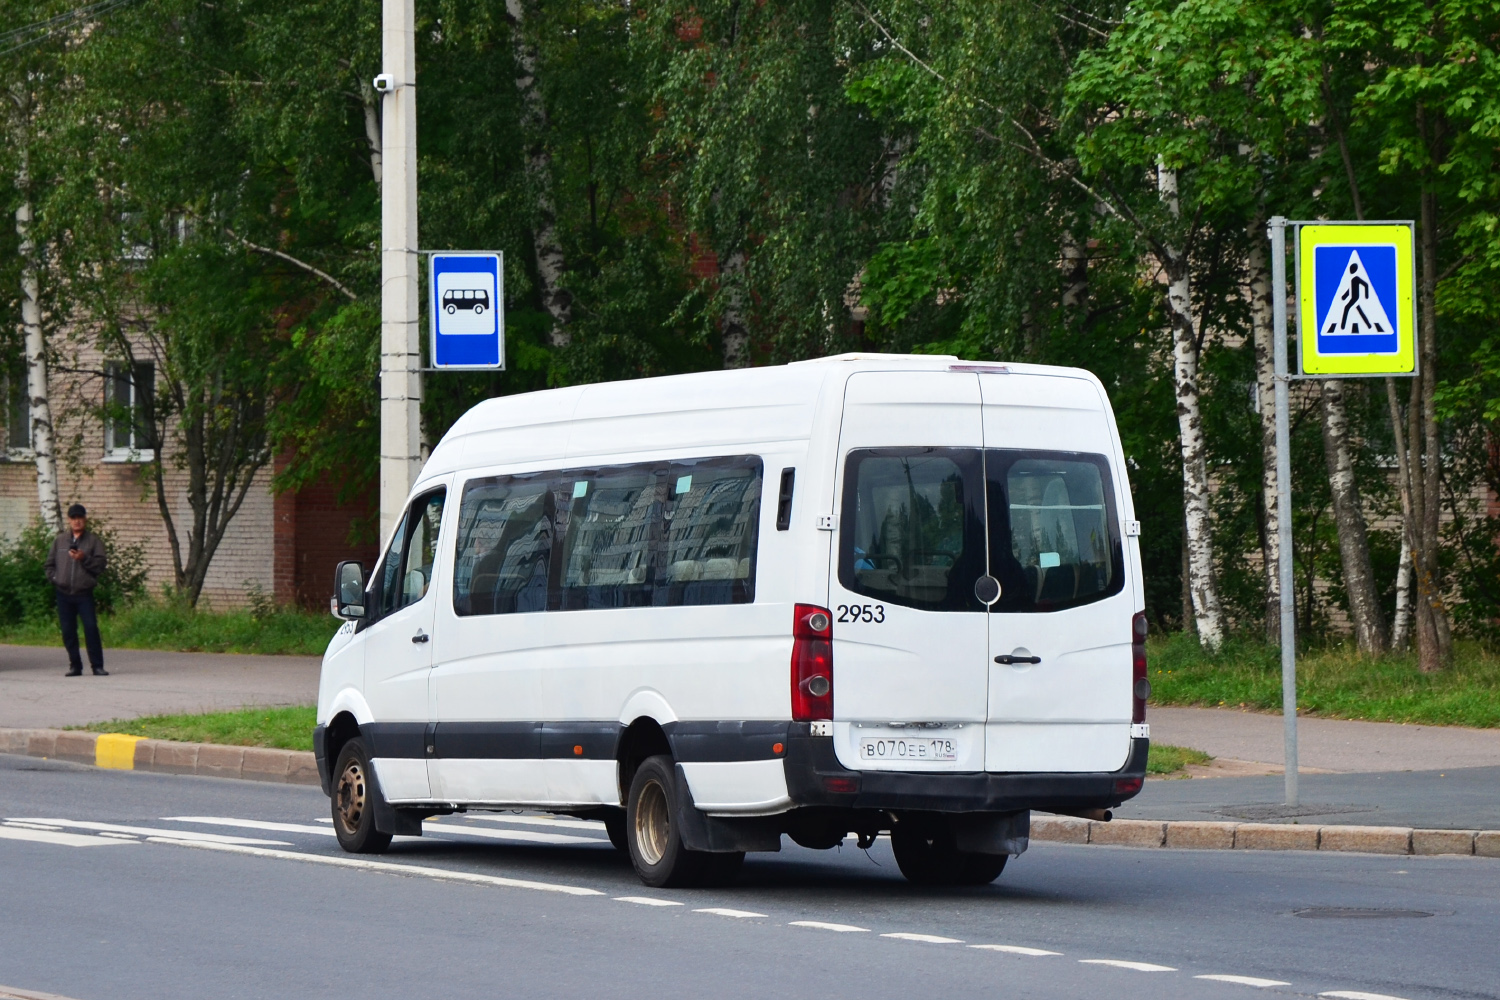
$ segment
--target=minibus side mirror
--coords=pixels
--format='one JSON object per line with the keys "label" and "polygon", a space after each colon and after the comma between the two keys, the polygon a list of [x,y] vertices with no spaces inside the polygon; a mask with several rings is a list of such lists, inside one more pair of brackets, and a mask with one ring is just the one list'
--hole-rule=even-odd
{"label": "minibus side mirror", "polygon": [[349,560],[338,563],[335,573],[335,594],[331,601],[331,612],[335,617],[346,620],[356,620],[365,617],[365,572],[361,562]]}

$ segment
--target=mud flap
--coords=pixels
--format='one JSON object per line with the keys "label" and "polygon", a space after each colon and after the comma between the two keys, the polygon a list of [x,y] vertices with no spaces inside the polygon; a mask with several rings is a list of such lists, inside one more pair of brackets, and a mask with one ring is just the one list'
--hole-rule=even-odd
{"label": "mud flap", "polygon": [[393,807],[386,801],[373,768],[371,768],[370,783],[372,793],[374,822],[377,831],[395,836],[421,836],[423,813]]}
{"label": "mud flap", "polygon": [[781,849],[781,816],[732,818],[710,816],[696,809],[683,767],[678,763],[675,768],[678,809],[676,819],[682,843],[688,850],[713,853],[750,852],[775,852]]}
{"label": "mud flap", "polygon": [[979,813],[957,814],[950,817],[957,850],[970,853],[1014,856],[1025,852],[1029,845],[1029,809],[1011,813]]}

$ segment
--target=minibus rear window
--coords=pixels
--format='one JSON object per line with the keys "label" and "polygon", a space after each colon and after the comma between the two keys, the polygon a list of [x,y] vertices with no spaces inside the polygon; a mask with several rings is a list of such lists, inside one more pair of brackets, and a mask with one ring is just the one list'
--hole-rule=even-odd
{"label": "minibus rear window", "polygon": [[992,609],[997,612],[1051,611],[1086,604],[1117,593],[1123,588],[1123,562],[1114,495],[1107,461],[1103,455],[990,449],[986,454],[990,514],[991,572],[1001,583],[1001,597]]}
{"label": "minibus rear window", "polygon": [[882,601],[927,610],[952,611],[985,611],[973,592],[976,580],[985,573],[982,460],[979,449],[910,448],[855,450],[849,454],[846,467],[839,567],[839,581],[850,591]]}

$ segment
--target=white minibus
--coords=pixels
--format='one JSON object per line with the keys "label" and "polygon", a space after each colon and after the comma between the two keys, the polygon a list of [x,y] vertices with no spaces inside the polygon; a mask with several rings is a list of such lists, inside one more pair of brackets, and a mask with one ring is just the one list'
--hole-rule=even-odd
{"label": "white minibus", "polygon": [[1097,816],[1139,792],[1147,763],[1145,632],[1138,537],[1120,441],[1103,385],[1086,370],[861,353],[786,365],[577,386],[487,400],[463,415],[432,452],[377,566],[338,565],[332,610],[345,620],[323,658],[314,746],[339,841],[348,852],[380,852],[395,835],[420,835],[422,818],[459,811],[525,809],[600,820],[648,886],[723,883],[751,851],[779,851],[784,836],[807,848],[832,848],[852,833],[864,847],[886,832],[902,873],[926,884],[987,884],[1028,844],[1030,810]]}

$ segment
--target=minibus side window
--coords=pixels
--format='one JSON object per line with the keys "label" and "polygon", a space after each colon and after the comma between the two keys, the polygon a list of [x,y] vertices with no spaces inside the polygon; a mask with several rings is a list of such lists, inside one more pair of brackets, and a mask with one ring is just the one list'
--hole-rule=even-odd
{"label": "minibus side window", "polygon": [[446,491],[438,491],[417,499],[409,514],[410,526],[402,559],[397,598],[392,606],[392,610],[413,604],[423,599],[428,592],[434,574],[437,544]]}
{"label": "minibus side window", "polygon": [[851,450],[846,463],[838,579],[847,590],[886,602],[933,611],[985,611],[974,592],[975,583],[985,572],[982,460],[978,449],[926,448]]}
{"label": "minibus side window", "polygon": [[406,538],[409,513],[404,513],[393,534],[389,548],[381,565],[381,571],[377,581],[379,591],[376,604],[377,614],[365,619],[370,621],[389,613],[397,607],[396,603],[399,593],[400,569],[404,544]]}
{"label": "minibus side window", "polygon": [[561,491],[571,501],[561,555],[558,606],[562,609],[650,606],[655,567],[653,558],[660,533],[666,466],[660,462],[563,473],[559,475]]}
{"label": "minibus side window", "polygon": [[546,610],[549,574],[554,537],[555,505],[551,477],[534,474],[518,476],[501,476],[472,480],[465,487],[460,507],[455,562],[453,601],[455,613],[461,616],[503,614]]}
{"label": "minibus side window", "polygon": [[1083,605],[1120,592],[1124,582],[1123,556],[1108,461],[1102,455],[998,450],[986,452],[990,508],[991,565],[1002,590],[995,612],[1045,612]]}
{"label": "minibus side window", "polygon": [[653,593],[653,605],[664,606],[752,603],[754,599],[755,568],[763,477],[761,460],[755,457],[735,457],[671,462],[666,477],[667,502],[663,513],[662,552]]}

